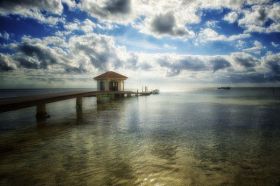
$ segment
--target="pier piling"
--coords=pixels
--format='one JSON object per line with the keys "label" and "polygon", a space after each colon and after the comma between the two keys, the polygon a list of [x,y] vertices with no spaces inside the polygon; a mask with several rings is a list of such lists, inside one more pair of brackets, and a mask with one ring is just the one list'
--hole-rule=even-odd
{"label": "pier piling", "polygon": [[46,112],[46,105],[45,103],[41,103],[37,105],[36,108],[36,119],[39,120],[43,120],[51,116]]}
{"label": "pier piling", "polygon": [[76,109],[78,110],[82,110],[82,97],[77,97],[76,100]]}
{"label": "pier piling", "polygon": [[81,97],[77,97],[76,100],[76,111],[77,117],[78,119],[82,119],[82,115],[83,105],[83,98]]}

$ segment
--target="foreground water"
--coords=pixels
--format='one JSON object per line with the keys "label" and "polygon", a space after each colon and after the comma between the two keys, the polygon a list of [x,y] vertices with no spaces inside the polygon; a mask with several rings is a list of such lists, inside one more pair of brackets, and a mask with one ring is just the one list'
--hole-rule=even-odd
{"label": "foreground water", "polygon": [[0,114],[0,185],[280,185],[280,91],[268,89],[240,89],[224,90],[208,89],[192,91],[185,93],[166,93],[145,97],[123,99],[108,103],[97,105],[95,98],[84,98],[84,110],[82,115],[76,116],[75,107],[75,100],[66,101],[49,104],[47,109],[52,117],[44,123],[36,123],[34,116],[34,108],[23,109],[18,111]]}

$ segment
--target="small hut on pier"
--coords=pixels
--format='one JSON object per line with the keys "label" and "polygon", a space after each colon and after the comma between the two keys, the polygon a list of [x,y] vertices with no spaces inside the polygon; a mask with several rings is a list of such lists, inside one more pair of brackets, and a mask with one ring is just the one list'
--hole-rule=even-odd
{"label": "small hut on pier", "polygon": [[127,77],[118,73],[111,71],[109,71],[95,77],[94,78],[97,82],[97,90],[100,91],[124,91],[124,82],[127,78]]}

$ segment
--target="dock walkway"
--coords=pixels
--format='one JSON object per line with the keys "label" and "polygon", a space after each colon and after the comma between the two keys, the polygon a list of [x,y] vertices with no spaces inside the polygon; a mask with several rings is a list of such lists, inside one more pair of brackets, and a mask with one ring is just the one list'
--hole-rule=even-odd
{"label": "dock walkway", "polygon": [[57,93],[49,94],[45,94],[32,96],[28,96],[18,97],[14,98],[0,99],[0,113],[30,107],[36,106],[37,110],[36,117],[38,119],[43,119],[49,117],[46,110],[46,104],[59,101],[76,98],[76,107],[77,109],[81,109],[82,105],[82,98],[85,97],[97,97],[97,102],[101,101],[103,99],[102,98],[106,97],[110,99],[115,98],[127,97],[136,96],[144,96],[149,95],[152,93],[150,92],[144,92],[122,91],[74,91],[76,92]]}

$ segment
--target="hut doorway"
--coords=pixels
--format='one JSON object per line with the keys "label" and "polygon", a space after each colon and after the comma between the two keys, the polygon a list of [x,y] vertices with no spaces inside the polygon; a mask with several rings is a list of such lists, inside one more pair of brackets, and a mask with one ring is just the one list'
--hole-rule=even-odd
{"label": "hut doorway", "polygon": [[104,81],[100,81],[100,91],[105,91],[105,85]]}
{"label": "hut doorway", "polygon": [[118,82],[116,81],[110,81],[109,86],[109,90],[112,91],[118,91]]}

